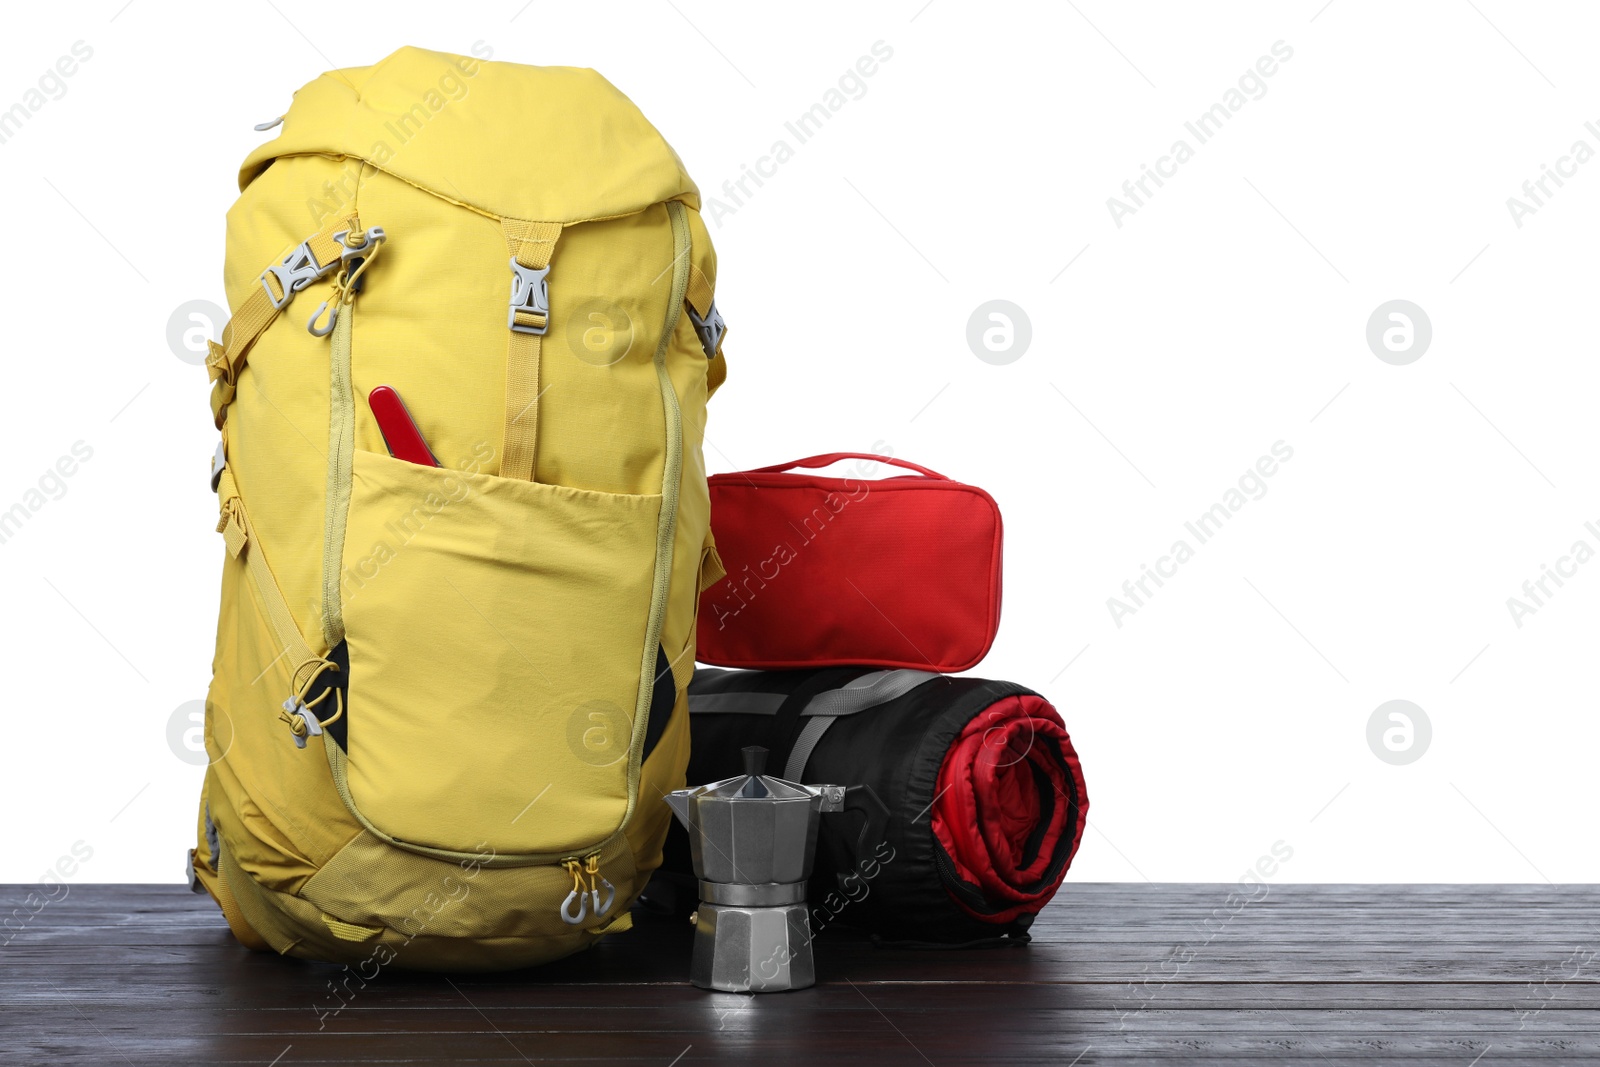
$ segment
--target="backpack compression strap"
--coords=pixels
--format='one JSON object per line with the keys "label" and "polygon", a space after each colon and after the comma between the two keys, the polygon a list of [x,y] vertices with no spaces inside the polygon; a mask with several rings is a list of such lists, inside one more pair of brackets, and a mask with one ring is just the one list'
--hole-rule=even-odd
{"label": "backpack compression strap", "polygon": [[721,355],[722,342],[728,329],[715,304],[713,286],[699,267],[691,262],[685,297],[691,322],[702,343],[702,347],[710,364],[708,371],[708,397],[725,381],[726,365]]}
{"label": "backpack compression strap", "polygon": [[[231,470],[223,468],[217,477],[220,514],[217,530],[222,533],[230,557],[244,560],[249,578],[257,590],[274,634],[282,648],[278,658],[288,657],[291,694],[278,718],[289,727],[292,739],[298,748],[305,748],[308,737],[322,734],[322,729],[343,715],[343,696],[332,686],[308,702],[306,698],[324,672],[340,670],[337,663],[314,652],[305,641],[251,527]],[[314,709],[326,701],[331,693],[335,696],[336,714],[320,719]]]}
{"label": "backpack compression strap", "polygon": [[547,278],[552,251],[562,231],[562,223],[536,222],[506,218],[501,221],[511,257],[512,287],[508,315],[509,336],[505,396],[505,424],[500,469],[500,476],[528,481],[534,478],[537,441],[541,341],[548,329],[549,309]]}
{"label": "backpack compression strap", "polygon": [[317,233],[297,246],[280,262],[263,270],[258,284],[233,315],[224,330],[221,343],[210,342],[206,365],[213,387],[211,402],[215,424],[220,429],[225,419],[225,410],[234,397],[239,376],[251,347],[287,305],[295,293],[340,267],[343,246],[335,235],[358,228],[356,215],[334,215]]}

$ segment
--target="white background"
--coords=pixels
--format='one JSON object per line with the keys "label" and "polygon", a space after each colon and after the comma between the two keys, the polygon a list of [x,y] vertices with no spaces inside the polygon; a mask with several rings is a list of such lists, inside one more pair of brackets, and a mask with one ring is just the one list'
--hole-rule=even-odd
{"label": "white background", "polygon": [[[894,55],[755,195],[713,224],[732,373],[710,416],[711,469],[739,469],[826,451],[886,449],[992,491],[1007,517],[1007,586],[1001,639],[979,673],[1036,686],[1059,706],[1082,753],[1093,803],[1073,879],[1233,880],[1280,839],[1294,849],[1278,880],[1600,880],[1588,823],[1597,730],[1594,657],[1600,563],[1583,568],[1518,628],[1505,603],[1600,519],[1595,488],[1594,242],[1600,161],[1583,167],[1518,228],[1505,202],[1581,138],[1600,150],[1596,14],[1583,5],[1353,0],[1219,4],[823,3],[453,4],[102,2],[18,7],[0,41],[0,110],[17,102],[79,40],[94,54],[0,151],[5,227],[0,512],[20,501],[79,440],[94,454],[0,551],[6,630],[0,881],[32,881],[79,840],[94,849],[81,881],[173,881],[181,876],[201,774],[168,748],[168,718],[207,686],[222,549],[204,476],[213,443],[204,373],[168,348],[167,319],[186,300],[221,300],[222,228],[238,165],[297,87],[331,66],[368,65],[404,43],[466,53],[480,40],[502,61],[596,66],[641,106],[712,197],[882,40]],[[1106,605],[1280,439],[1294,458],[1138,612],[1116,625]],[[1365,342],[1367,317],[1392,298],[1416,302],[1432,320],[1432,346],[1405,367],[1379,361]],[[1016,302],[1032,320],[1032,345],[1007,366],[981,362],[965,340],[969,315],[991,298]],[[1368,748],[1368,717],[1391,698],[1417,702],[1434,731],[1423,758],[1393,767]],[[1294,54],[1204,146],[1184,130],[1280,40]],[[1196,154],[1119,229],[1106,202],[1181,137]]]}

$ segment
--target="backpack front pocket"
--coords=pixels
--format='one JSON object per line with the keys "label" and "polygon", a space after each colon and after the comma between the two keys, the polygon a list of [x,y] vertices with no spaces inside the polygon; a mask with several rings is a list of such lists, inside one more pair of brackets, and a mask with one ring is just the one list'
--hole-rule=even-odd
{"label": "backpack front pocket", "polygon": [[356,451],[340,591],[349,656],[347,753],[330,753],[349,805],[368,828],[397,845],[455,853],[492,853],[504,859],[578,853],[596,846],[622,827],[636,781],[635,715],[648,701],[655,647],[647,647],[662,496],[611,494],[416,465],[371,452]]}

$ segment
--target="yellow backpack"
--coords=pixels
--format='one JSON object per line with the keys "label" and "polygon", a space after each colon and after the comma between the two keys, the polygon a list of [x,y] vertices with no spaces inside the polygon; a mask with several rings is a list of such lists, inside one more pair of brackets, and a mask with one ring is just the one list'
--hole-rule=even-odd
{"label": "yellow backpack", "polygon": [[[227,553],[205,735],[209,757],[190,883],[215,897],[238,940],[255,948],[348,964],[366,978],[378,967],[496,970],[556,959],[629,926],[628,908],[657,864],[671,813],[661,795],[682,786],[689,744],[687,702],[699,591],[722,576],[710,535],[702,442],[706,401],[725,376],[713,291],[716,263],[695,188],[673,151],[628,99],[592,70],[530,67],[405,48],[374,66],[329,72],[299,91],[277,137],[246,158],[227,228],[226,288],[233,316],[208,361],[221,444],[212,470]],[[381,385],[398,393],[438,466],[393,456],[368,398]]]}

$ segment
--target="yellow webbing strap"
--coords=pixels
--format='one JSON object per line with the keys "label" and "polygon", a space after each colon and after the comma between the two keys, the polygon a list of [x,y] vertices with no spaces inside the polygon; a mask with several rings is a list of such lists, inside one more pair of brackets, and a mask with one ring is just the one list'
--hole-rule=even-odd
{"label": "yellow webbing strap", "polygon": [[321,919],[332,935],[341,940],[355,942],[365,942],[380,935],[384,928],[350,923],[335,918],[323,912]]}
{"label": "yellow webbing strap", "polygon": [[[225,411],[235,395],[239,375],[246,361],[250,349],[281,312],[274,299],[286,303],[294,293],[283,293],[280,280],[270,273],[270,269],[263,271],[262,280],[253,285],[248,296],[233,315],[224,330],[221,343],[210,342],[206,367],[213,385],[211,403],[215,423],[220,429],[225,419]],[[304,242],[320,265],[338,263],[343,246],[333,238],[335,233],[359,227],[355,215],[336,215]]]}
{"label": "yellow webbing strap", "polygon": [[633,929],[633,922],[631,910],[624,910],[621,914],[608,924],[595,930],[594,933],[599,936],[604,936],[623,933]]}
{"label": "yellow webbing strap", "polygon": [[713,541],[712,532],[708,529],[699,567],[697,592],[702,593],[725,577],[727,572]]}
{"label": "yellow webbing strap", "polygon": [[[541,340],[548,323],[548,313],[513,309],[511,322],[537,333],[511,328],[509,334],[505,397],[506,415],[500,475],[508,478],[532,480],[534,476],[537,442]],[[562,227],[560,223],[534,222],[507,218],[503,220],[503,229],[512,259],[522,267],[541,271],[547,268]]]}
{"label": "yellow webbing strap", "polygon": [[231,864],[231,857],[222,856],[217,858],[216,898],[231,932],[240,943],[255,951],[271,951],[271,946],[246,920],[229,884],[227,869]]}
{"label": "yellow webbing strap", "polygon": [[243,555],[253,583],[257,589],[275,635],[291,665],[291,688],[298,694],[303,684],[317,673],[316,668],[326,661],[311,650],[300,631],[260,548],[255,539],[230,469],[224,469],[219,480],[218,489],[220,517],[217,529],[223,534],[229,555],[236,559]]}
{"label": "yellow webbing strap", "polygon": [[714,301],[714,291],[712,285],[699,268],[691,262],[689,269],[689,279],[685,297],[697,315],[703,318],[708,314]]}
{"label": "yellow webbing strap", "polygon": [[726,362],[719,349],[717,356],[710,362],[707,373],[707,381],[708,399],[723,385],[726,379]]}

